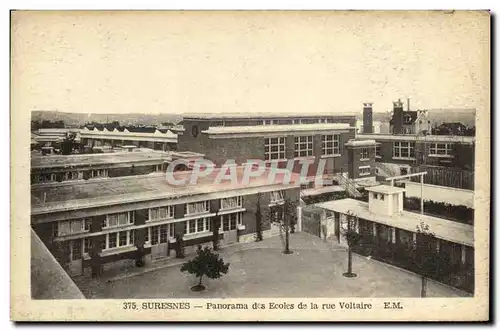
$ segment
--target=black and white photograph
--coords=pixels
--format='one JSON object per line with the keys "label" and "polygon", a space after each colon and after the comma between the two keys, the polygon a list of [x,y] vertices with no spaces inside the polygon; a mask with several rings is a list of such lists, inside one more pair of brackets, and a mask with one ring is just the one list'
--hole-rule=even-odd
{"label": "black and white photograph", "polygon": [[[123,319],[202,319],[201,314],[218,314],[208,318],[260,320],[282,313],[293,319],[374,320],[408,319],[441,319],[438,309],[417,312],[418,304],[446,306],[441,317],[453,320],[482,320],[488,316],[489,241],[490,13],[485,11],[75,11],[11,11],[12,161],[23,165],[12,172],[13,204],[11,246],[25,247],[26,263],[21,264],[29,284],[15,283],[27,293],[23,300],[48,310],[52,303],[100,305],[101,299],[113,299],[113,307]],[[20,319],[35,318],[20,305],[15,306]],[[72,308],[75,320],[85,309]],[[42,319],[56,318],[49,310]]]}

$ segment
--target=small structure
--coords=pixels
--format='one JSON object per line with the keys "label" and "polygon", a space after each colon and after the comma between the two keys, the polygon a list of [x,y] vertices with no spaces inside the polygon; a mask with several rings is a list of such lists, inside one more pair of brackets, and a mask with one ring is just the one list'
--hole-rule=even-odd
{"label": "small structure", "polygon": [[412,250],[419,237],[417,228],[425,224],[433,236],[431,244],[433,248],[431,254],[438,254],[442,264],[440,270],[447,270],[446,274],[439,274],[440,280],[454,286],[469,290],[474,287],[474,227],[470,225],[435,217],[403,210],[403,195],[406,189],[387,185],[381,185],[365,189],[370,192],[368,202],[351,199],[336,200],[317,204],[315,206],[323,209],[321,220],[322,237],[332,239],[347,247],[347,243],[341,232],[351,214],[357,219],[356,226],[356,231],[362,235],[362,247],[358,248],[358,253],[381,259],[385,262],[394,264],[406,268],[406,263],[411,260]]}

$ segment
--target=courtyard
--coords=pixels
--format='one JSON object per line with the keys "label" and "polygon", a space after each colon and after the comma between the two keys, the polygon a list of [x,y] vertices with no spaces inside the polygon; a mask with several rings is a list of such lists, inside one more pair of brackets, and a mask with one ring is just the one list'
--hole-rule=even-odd
{"label": "courtyard", "polygon": [[[78,285],[87,298],[100,299],[111,298],[115,299],[124,298],[146,299],[151,298],[182,298],[295,297],[420,297],[421,280],[419,276],[398,268],[364,257],[353,254],[353,271],[359,276],[355,278],[347,278],[341,275],[347,270],[347,254],[346,249],[332,242],[325,242],[319,238],[302,232],[290,235],[290,246],[294,253],[290,255],[282,255],[283,243],[279,236],[265,239],[259,243],[237,244],[221,249],[220,254],[230,264],[229,273],[216,280],[206,279],[202,282],[208,288],[202,292],[193,292],[189,288],[197,283],[195,277],[186,273],[181,273],[179,260],[173,265],[141,271],[136,268],[132,273],[94,280],[78,281]],[[448,297],[467,296],[465,292],[428,280],[427,297]]]}

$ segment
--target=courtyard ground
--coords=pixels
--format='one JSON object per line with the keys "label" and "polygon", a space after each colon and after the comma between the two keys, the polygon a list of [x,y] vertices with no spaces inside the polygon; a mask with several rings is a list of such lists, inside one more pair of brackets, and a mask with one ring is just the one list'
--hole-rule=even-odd
{"label": "courtyard ground", "polygon": [[[355,278],[347,278],[341,275],[347,268],[347,254],[345,248],[331,242],[325,242],[317,237],[302,232],[291,235],[291,249],[295,252],[290,255],[282,254],[283,247],[282,238],[278,237],[268,238],[259,243],[237,244],[221,249],[220,253],[226,262],[230,262],[229,273],[216,280],[204,279],[206,290],[202,292],[193,292],[189,288],[197,283],[194,276],[180,272],[180,261],[173,259],[168,264],[156,266],[143,270],[137,268],[115,275],[110,275],[97,280],[81,280],[76,282],[87,298],[212,298],[259,297],[420,297],[421,280],[419,276],[398,268],[361,256],[353,254],[353,271],[359,276]],[[427,297],[446,297],[467,296],[465,292],[428,280]]]}

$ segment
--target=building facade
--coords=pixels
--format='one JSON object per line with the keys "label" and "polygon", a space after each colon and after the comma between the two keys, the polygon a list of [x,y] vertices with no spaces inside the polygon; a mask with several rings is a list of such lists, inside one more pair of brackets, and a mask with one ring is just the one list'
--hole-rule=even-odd
{"label": "building facade", "polygon": [[[301,184],[297,181],[286,182],[279,178],[269,181],[268,172],[244,185],[225,181],[215,184],[217,172],[193,185],[189,183],[190,171],[176,172],[177,180],[186,179],[186,184],[178,186],[168,182],[163,174],[134,176],[91,180],[75,183],[51,183],[32,186],[32,201],[31,224],[36,233],[70,275],[98,275],[116,266],[150,263],[154,261],[175,257],[181,249],[186,253],[193,252],[198,244],[211,245],[216,235],[221,245],[227,245],[236,242],[253,241],[257,229],[256,218],[257,205],[260,205],[263,221],[261,225],[264,237],[279,233],[269,222],[270,214],[276,214],[278,219],[283,216],[279,208],[287,199],[293,203],[298,203]],[[237,177],[241,179],[243,167],[237,167]]]}
{"label": "building facade", "polygon": [[188,163],[195,160],[203,158],[203,154],[154,151],[147,149],[135,149],[133,148],[129,151],[109,153],[42,156],[32,156],[31,161],[31,183],[34,184],[56,182],[69,182],[82,181],[94,178],[108,178],[146,174],[157,172],[165,172],[169,164],[174,160],[183,159]]}
{"label": "building facade", "polygon": [[455,136],[407,135],[393,135],[359,134],[356,139],[375,140],[378,144],[376,151],[376,162],[399,165],[403,168],[408,168],[412,166],[426,165],[456,168],[461,169],[474,169],[475,141],[475,137]]}

